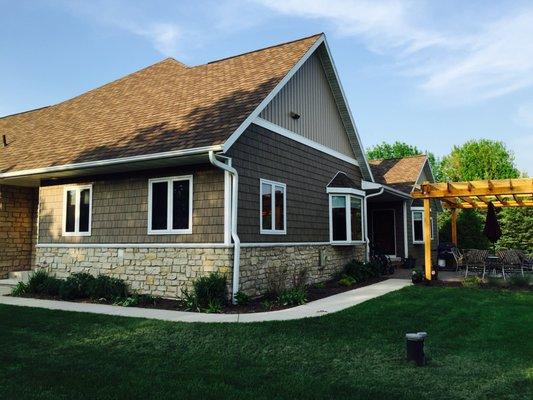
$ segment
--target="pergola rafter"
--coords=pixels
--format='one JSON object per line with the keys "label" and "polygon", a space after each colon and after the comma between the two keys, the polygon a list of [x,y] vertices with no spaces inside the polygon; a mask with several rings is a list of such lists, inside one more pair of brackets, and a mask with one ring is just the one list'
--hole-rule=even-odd
{"label": "pergola rafter", "polygon": [[427,279],[431,279],[431,269],[430,216],[430,199],[441,200],[445,209],[451,209],[451,226],[452,240],[457,246],[457,209],[486,209],[491,202],[494,207],[533,207],[533,178],[519,178],[517,179],[491,180],[481,180],[458,182],[432,183],[426,182],[412,192],[412,197],[416,199],[423,199],[424,205],[424,233],[425,255],[425,274]]}

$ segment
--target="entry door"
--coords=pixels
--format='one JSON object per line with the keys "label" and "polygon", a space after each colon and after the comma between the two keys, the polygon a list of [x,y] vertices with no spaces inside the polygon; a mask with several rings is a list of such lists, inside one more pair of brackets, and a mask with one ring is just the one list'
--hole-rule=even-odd
{"label": "entry door", "polygon": [[373,242],[376,247],[388,255],[396,255],[395,212],[391,209],[387,209],[385,210],[373,210],[372,222]]}

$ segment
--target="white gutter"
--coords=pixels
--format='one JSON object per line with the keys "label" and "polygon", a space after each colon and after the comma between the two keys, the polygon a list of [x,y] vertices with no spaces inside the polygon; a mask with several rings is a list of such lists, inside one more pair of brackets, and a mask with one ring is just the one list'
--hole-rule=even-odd
{"label": "white gutter", "polygon": [[40,168],[18,171],[2,173],[0,174],[0,178],[10,178],[31,175],[66,171],[78,169],[98,167],[120,164],[154,160],[165,158],[177,157],[191,155],[196,155],[206,153],[209,151],[219,151],[223,147],[219,145],[210,146],[188,149],[164,152],[145,155],[124,157],[118,158],[69,164]]}
{"label": "white gutter", "polygon": [[235,296],[239,290],[240,268],[240,240],[237,231],[237,221],[238,199],[238,174],[236,169],[224,163],[217,159],[212,149],[209,153],[209,159],[212,165],[230,173],[232,178],[231,214],[231,235],[234,243],[233,266],[232,293],[232,301],[235,305],[236,301]]}
{"label": "white gutter", "polygon": [[[368,216],[367,203],[367,199],[370,198],[381,195],[384,191],[384,186],[383,188],[382,184],[378,192],[370,194],[365,196],[365,213],[367,216],[367,220],[365,226],[365,231],[366,251],[366,260],[369,261],[370,257],[369,239],[368,234]],[[377,186],[377,184],[372,183],[372,184]]]}

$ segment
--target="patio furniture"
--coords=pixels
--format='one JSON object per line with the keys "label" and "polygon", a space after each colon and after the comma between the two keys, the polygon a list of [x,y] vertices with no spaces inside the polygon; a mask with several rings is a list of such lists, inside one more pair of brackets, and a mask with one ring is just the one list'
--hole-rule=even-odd
{"label": "patio furniture", "polygon": [[486,273],[486,259],[489,254],[488,250],[470,249],[465,252],[465,277],[467,277],[469,272],[474,272],[478,274],[481,273],[483,279]]}
{"label": "patio furniture", "polygon": [[485,261],[486,269],[486,273],[487,271],[490,275],[491,272],[501,271],[502,275],[502,276],[505,280],[505,274],[502,261],[500,257],[497,255],[492,255],[488,254]]}
{"label": "patio furniture", "polygon": [[511,274],[520,272],[524,277],[524,265],[518,254],[516,250],[504,250],[506,249],[497,251],[497,253],[501,260],[503,265],[504,277],[505,279],[505,274]]}
{"label": "patio furniture", "polygon": [[524,270],[528,272],[533,272],[533,254],[527,255],[526,254],[526,253],[521,250],[516,250],[516,251],[518,255],[521,260],[523,267]]}
{"label": "patio furniture", "polygon": [[459,269],[464,267],[464,256],[462,252],[461,252],[459,248],[454,246],[450,250],[456,264],[456,271],[457,273]]}

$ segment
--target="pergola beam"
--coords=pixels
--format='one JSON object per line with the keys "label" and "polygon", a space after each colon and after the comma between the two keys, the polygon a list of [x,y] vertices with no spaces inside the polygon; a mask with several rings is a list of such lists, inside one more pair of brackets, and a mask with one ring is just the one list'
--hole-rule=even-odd
{"label": "pergola beam", "polygon": [[504,195],[529,194],[533,193],[533,178],[521,178],[515,179],[459,182],[447,183],[427,183],[422,184],[420,189],[413,191],[412,196],[419,199],[428,198],[435,198],[469,196],[487,196]]}
{"label": "pergola beam", "polygon": [[[506,201],[502,203],[498,201],[492,201],[493,206],[497,208],[506,207],[529,207],[533,206],[533,200],[521,200],[517,201]],[[489,206],[485,203],[476,203],[474,206],[468,203],[461,203],[456,205],[452,204],[446,203],[442,206],[447,209],[470,209],[474,208],[483,209]]]}

